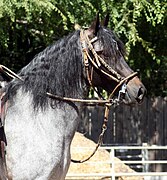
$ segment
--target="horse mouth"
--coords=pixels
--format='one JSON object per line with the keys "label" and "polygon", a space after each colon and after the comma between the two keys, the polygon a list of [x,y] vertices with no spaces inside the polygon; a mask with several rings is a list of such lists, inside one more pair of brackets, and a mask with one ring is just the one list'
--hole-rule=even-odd
{"label": "horse mouth", "polygon": [[127,105],[142,104],[142,103],[144,99],[145,94],[141,94],[136,96],[138,97],[131,96],[127,91],[122,99],[122,102]]}
{"label": "horse mouth", "polygon": [[129,105],[136,104],[137,100],[136,102],[135,98],[132,99],[127,92],[126,92],[124,96],[121,100],[124,104]]}

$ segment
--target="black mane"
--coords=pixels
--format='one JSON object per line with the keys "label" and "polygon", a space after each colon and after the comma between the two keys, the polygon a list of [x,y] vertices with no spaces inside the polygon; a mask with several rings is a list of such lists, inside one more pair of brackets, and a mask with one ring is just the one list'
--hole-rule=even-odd
{"label": "black mane", "polygon": [[82,54],[82,50],[80,44],[80,33],[81,32],[77,31],[72,34],[68,35],[67,37],[63,38],[52,45],[48,47],[43,51],[37,55],[35,57],[30,63],[21,70],[19,74],[24,80],[24,82],[17,80],[12,81],[9,85],[8,90],[8,98],[9,98],[15,95],[17,90],[22,87],[25,92],[29,92],[33,94],[34,102],[34,107],[43,107],[46,105],[48,97],[46,96],[46,92],[50,92],[59,96],[74,97],[80,97],[83,92],[83,71]]}
{"label": "black mane", "polygon": [[[12,99],[16,93],[21,86],[25,92],[30,92],[33,96],[34,107],[44,107],[47,105],[48,99],[46,92],[49,92],[61,96],[76,98],[81,98],[86,85],[85,77],[83,77],[84,67],[83,63],[82,50],[80,42],[80,31],[76,31],[66,37],[61,39],[54,44],[48,47],[43,51],[34,57],[32,61],[20,71],[19,75],[24,79],[24,82],[15,79],[8,85],[7,90],[7,99]],[[109,57],[109,64],[113,66],[112,61],[120,58],[125,53],[124,48],[120,40],[115,36],[113,32],[102,27],[99,30],[97,35],[103,44],[104,52],[105,56]]]}

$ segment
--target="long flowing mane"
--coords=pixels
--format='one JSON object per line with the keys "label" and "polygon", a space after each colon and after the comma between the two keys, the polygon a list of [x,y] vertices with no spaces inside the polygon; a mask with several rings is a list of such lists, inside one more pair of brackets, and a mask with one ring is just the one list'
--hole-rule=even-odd
{"label": "long flowing mane", "polygon": [[21,86],[25,92],[29,92],[33,94],[34,102],[35,107],[41,106],[40,107],[46,106],[47,102],[46,92],[50,92],[56,94],[60,96],[75,97],[79,97],[83,90],[83,87],[81,87],[81,82],[83,78],[83,71],[82,54],[80,42],[80,35],[79,31],[77,31],[71,34],[66,37],[61,39],[52,45],[48,47],[43,51],[34,57],[32,61],[20,71],[19,75],[24,79],[24,82],[17,80],[12,81],[9,85],[8,90],[8,96],[14,96],[16,92]]}

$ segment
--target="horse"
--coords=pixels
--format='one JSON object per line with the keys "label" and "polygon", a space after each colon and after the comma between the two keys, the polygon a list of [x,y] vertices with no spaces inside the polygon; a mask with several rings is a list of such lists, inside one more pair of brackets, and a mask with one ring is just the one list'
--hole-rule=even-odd
{"label": "horse", "polygon": [[113,92],[116,97],[123,84],[118,85],[121,81],[127,86],[122,101],[127,104],[141,103],[145,95],[146,91],[145,87],[140,80],[137,75],[128,65],[125,60],[125,49],[123,44],[114,33],[107,26],[109,18],[106,17],[102,24],[98,14],[95,19],[87,29],[79,29],[57,41],[35,56],[31,62],[19,71],[18,75],[22,80],[15,78],[9,82],[5,89],[5,94],[2,99],[3,104],[7,104],[4,127],[7,141],[6,152],[6,179],[19,180],[27,179],[38,180],[64,180],[71,161],[70,148],[71,142],[77,129],[79,119],[79,115],[82,110],[82,105],[79,103],[72,103],[55,99],[49,98],[47,92],[54,94],[60,97],[66,97],[80,99],[85,99],[88,95],[89,90],[92,86],[106,90],[110,94],[117,85],[117,89]]}

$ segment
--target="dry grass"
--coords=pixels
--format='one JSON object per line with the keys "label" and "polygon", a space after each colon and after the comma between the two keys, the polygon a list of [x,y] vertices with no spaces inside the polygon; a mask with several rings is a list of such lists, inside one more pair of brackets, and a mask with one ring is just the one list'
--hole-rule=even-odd
{"label": "dry grass", "polygon": [[[105,150],[101,149],[99,149],[93,157],[88,161],[87,162],[89,163],[71,163],[69,170],[67,176],[68,176],[68,174],[73,173],[77,174],[80,173],[88,173],[86,174],[93,173],[109,173],[111,172],[111,168],[110,164],[106,163],[97,163],[100,162],[109,161],[110,157],[110,153]],[[86,158],[91,154],[94,149],[96,145],[94,142],[86,138],[81,134],[80,133],[76,133],[72,143],[71,151],[72,157],[72,159],[78,160],[82,160]],[[130,168],[126,165],[122,163],[121,162],[118,158],[115,158],[115,161],[119,161],[120,163],[115,164],[115,172],[136,172]],[[99,177],[66,177],[66,180],[72,179],[74,180],[81,179],[79,180],[90,179],[92,180],[97,179],[108,179],[110,178]],[[141,177],[136,177],[132,176],[134,177],[120,177],[117,179],[122,180],[143,180],[143,178]],[[80,147],[91,147],[89,148],[81,149]],[[91,161],[92,163],[92,164],[90,163]]]}

